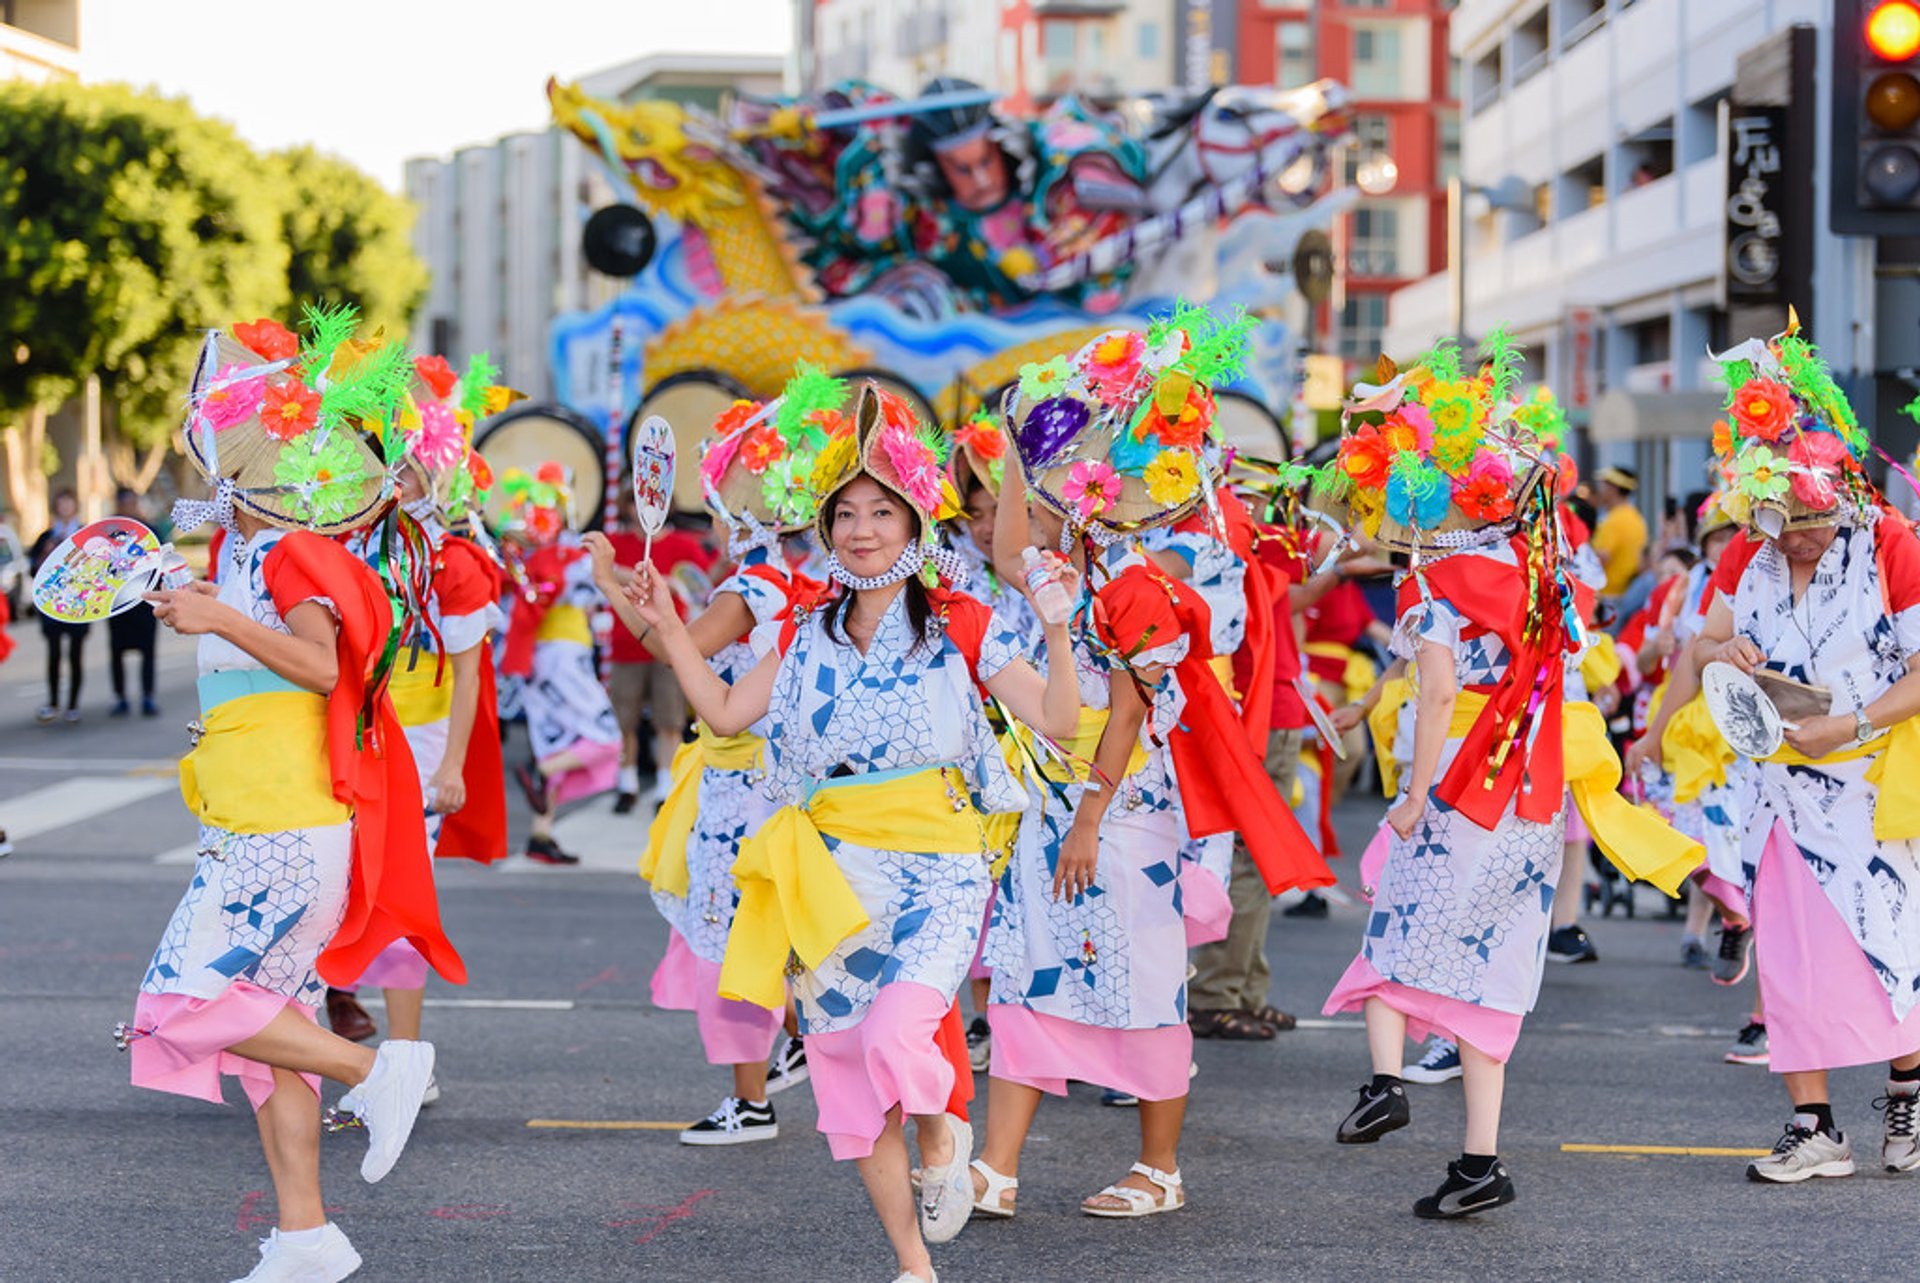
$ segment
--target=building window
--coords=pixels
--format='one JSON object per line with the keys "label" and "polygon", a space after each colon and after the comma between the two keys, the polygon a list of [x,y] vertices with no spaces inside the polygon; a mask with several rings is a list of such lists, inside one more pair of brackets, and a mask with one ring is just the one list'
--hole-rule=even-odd
{"label": "building window", "polygon": [[1143,60],[1151,60],[1159,57],[1160,35],[1158,24],[1150,21],[1141,23],[1137,30],[1137,47],[1138,57]]}
{"label": "building window", "polygon": [[1371,362],[1380,355],[1387,316],[1387,295],[1383,293],[1350,293],[1338,316],[1339,354],[1345,359],[1357,362]]}
{"label": "building window", "polygon": [[1315,79],[1309,25],[1302,21],[1289,21],[1276,24],[1276,83],[1284,89],[1306,84]]}
{"label": "building window", "polygon": [[1397,98],[1403,96],[1402,53],[1403,43],[1398,25],[1377,24],[1354,27],[1353,31],[1351,87],[1357,98]]}
{"label": "building window", "polygon": [[1619,172],[1626,174],[1625,186],[1629,189],[1645,186],[1671,174],[1674,167],[1674,119],[1669,117],[1632,136],[1621,146]]}
{"label": "building window", "polygon": [[1670,317],[1661,315],[1624,327],[1631,364],[1635,366],[1649,365],[1670,360],[1672,355],[1672,330]]}
{"label": "building window", "polygon": [[1392,153],[1390,122],[1386,116],[1361,114],[1354,117],[1352,125],[1352,141],[1345,149],[1345,182],[1352,184],[1356,182],[1358,168],[1364,160],[1377,155]]}
{"label": "building window", "polygon": [[1563,52],[1572,48],[1605,24],[1608,0],[1556,0],[1558,7],[1558,24],[1561,34],[1559,46]]}
{"label": "building window", "polygon": [[1074,25],[1071,21],[1059,20],[1049,20],[1042,23],[1042,56],[1050,64],[1072,64],[1075,54],[1075,38]]}
{"label": "building window", "polygon": [[1559,217],[1565,218],[1604,204],[1607,197],[1605,178],[1604,156],[1598,155],[1566,171],[1559,180],[1559,194],[1556,206]]}
{"label": "building window", "polygon": [[1497,102],[1502,91],[1503,71],[1503,56],[1500,47],[1496,46],[1473,64],[1470,81],[1472,111],[1477,114]]}
{"label": "building window", "polygon": [[1548,10],[1543,6],[1517,24],[1513,29],[1512,38],[1513,84],[1518,85],[1545,68],[1550,58]]}
{"label": "building window", "polygon": [[1362,206],[1354,211],[1350,221],[1351,232],[1348,248],[1348,268],[1353,275],[1372,277],[1400,277],[1399,230],[1398,210],[1390,207]]}

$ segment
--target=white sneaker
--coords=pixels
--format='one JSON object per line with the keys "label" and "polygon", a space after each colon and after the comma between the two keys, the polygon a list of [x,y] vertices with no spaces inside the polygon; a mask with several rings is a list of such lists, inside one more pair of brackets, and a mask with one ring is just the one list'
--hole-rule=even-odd
{"label": "white sneaker", "polygon": [[1769,1155],[1751,1163],[1747,1169],[1749,1179],[1758,1182],[1797,1183],[1818,1177],[1843,1177],[1853,1175],[1855,1171],[1850,1142],[1844,1135],[1836,1138],[1812,1129],[1813,1115],[1796,1114]]}
{"label": "white sneaker", "polygon": [[766,1092],[770,1096],[807,1081],[809,1074],[803,1039],[787,1035],[783,1031],[769,1063]]}
{"label": "white sneaker", "polygon": [[1418,1062],[1403,1069],[1401,1076],[1404,1081],[1419,1084],[1438,1084],[1462,1077],[1463,1070],[1457,1044],[1450,1040],[1436,1036],[1431,1040],[1425,1053]]}
{"label": "white sneaker", "polygon": [[441,1097],[441,1091],[437,1083],[437,1077],[430,1077],[426,1089],[421,1098],[421,1108],[436,1104]]}
{"label": "white sneaker", "polygon": [[923,1167],[921,1172],[920,1201],[920,1220],[923,1237],[928,1244],[945,1243],[955,1238],[970,1218],[974,1203],[970,1164],[971,1156],[972,1130],[969,1124],[949,1114],[943,1115],[952,1134],[954,1151],[950,1161],[941,1167]]}
{"label": "white sneaker", "polygon": [[1889,1172],[1909,1172],[1920,1168],[1920,1136],[1916,1136],[1916,1112],[1920,1105],[1920,1083],[1889,1081],[1887,1093],[1873,1102],[1874,1108],[1885,1112],[1882,1152],[1883,1166]]}
{"label": "white sneaker", "polygon": [[433,1075],[435,1055],[433,1044],[423,1041],[389,1040],[379,1045],[373,1072],[342,1098],[339,1109],[352,1111],[361,1121],[369,1133],[369,1147],[361,1168],[362,1178],[371,1184],[379,1181],[390,1171],[406,1146]]}
{"label": "white sneaker", "polygon": [[259,1242],[260,1262],[247,1276],[233,1283],[331,1283],[348,1278],[360,1268],[363,1260],[340,1229],[330,1221],[322,1227],[319,1241],[313,1245],[297,1246],[286,1241],[277,1228]]}

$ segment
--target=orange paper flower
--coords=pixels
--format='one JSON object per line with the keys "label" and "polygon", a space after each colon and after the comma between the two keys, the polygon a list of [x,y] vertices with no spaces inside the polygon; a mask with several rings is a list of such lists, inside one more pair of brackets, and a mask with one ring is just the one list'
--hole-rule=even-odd
{"label": "orange paper flower", "polygon": [[1453,494],[1454,502],[1465,515],[1478,521],[1498,522],[1511,515],[1514,509],[1514,503],[1509,489],[1498,477],[1481,474],[1472,476],[1455,484]]}
{"label": "orange paper flower", "polygon": [[1790,390],[1776,380],[1754,377],[1747,380],[1735,393],[1730,412],[1746,436],[1771,443],[1779,441],[1795,418],[1795,407]]}
{"label": "orange paper flower", "polygon": [[266,361],[278,361],[292,358],[298,351],[298,339],[289,329],[270,319],[262,318],[250,324],[246,323],[235,324],[232,329],[235,338]]}
{"label": "orange paper flower", "polygon": [[1385,486],[1390,470],[1392,453],[1387,443],[1376,428],[1364,424],[1341,444],[1337,457],[1338,466],[1355,486],[1364,490],[1376,490]]}
{"label": "orange paper flower", "polygon": [[981,417],[969,420],[960,427],[957,433],[959,443],[984,460],[994,460],[1004,457],[1007,444],[1006,437],[999,424],[989,417]]}
{"label": "orange paper flower", "polygon": [[287,379],[267,387],[260,413],[262,426],[270,436],[283,441],[289,441],[314,427],[316,423],[321,397],[296,379]]}
{"label": "orange paper flower", "polygon": [[437,355],[414,358],[414,367],[417,375],[428,387],[436,398],[443,400],[451,394],[458,380],[457,374],[443,356]]}
{"label": "orange paper flower", "polygon": [[785,453],[785,446],[776,428],[769,423],[762,423],[749,430],[742,442],[739,455],[749,472],[758,475],[764,473],[767,467],[781,458]]}

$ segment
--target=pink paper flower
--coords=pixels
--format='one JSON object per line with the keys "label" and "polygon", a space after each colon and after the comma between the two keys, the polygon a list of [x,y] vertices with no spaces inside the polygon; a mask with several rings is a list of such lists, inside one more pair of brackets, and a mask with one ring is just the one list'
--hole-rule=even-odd
{"label": "pink paper flower", "polygon": [[915,434],[900,427],[891,425],[881,431],[879,443],[899,477],[903,492],[923,512],[933,512],[941,505],[941,475],[937,461],[932,452]]}
{"label": "pink paper flower", "polygon": [[444,404],[430,401],[419,405],[420,426],[410,443],[414,457],[427,467],[436,471],[457,464],[464,456],[466,445],[462,428],[453,410]]}
{"label": "pink paper flower", "polygon": [[1072,465],[1062,488],[1062,497],[1075,505],[1082,520],[1091,518],[1110,506],[1121,495],[1122,481],[1114,468],[1104,461],[1083,460]]}
{"label": "pink paper flower", "polygon": [[1825,511],[1835,506],[1839,498],[1838,482],[1847,469],[1850,457],[1844,443],[1836,435],[1823,431],[1802,431],[1794,439],[1787,450],[1793,494],[1807,507],[1816,511]]}
{"label": "pink paper flower", "polygon": [[217,372],[211,389],[202,398],[199,405],[199,416],[217,432],[236,426],[256,414],[263,404],[267,380],[262,376],[241,380],[234,380],[242,367],[229,363]]}
{"label": "pink paper flower", "polygon": [[1514,478],[1511,466],[1502,454],[1489,450],[1483,450],[1475,456],[1466,476],[1470,481],[1489,480],[1503,487],[1511,487]]}
{"label": "pink paper flower", "polygon": [[745,436],[745,432],[735,431],[725,436],[710,440],[705,447],[701,463],[702,476],[709,488],[717,488],[735,457]]}
{"label": "pink paper flower", "polygon": [[1085,354],[1083,370],[1089,386],[1102,401],[1112,404],[1124,399],[1131,393],[1139,376],[1146,347],[1145,336],[1133,331],[1117,331],[1097,340]]}

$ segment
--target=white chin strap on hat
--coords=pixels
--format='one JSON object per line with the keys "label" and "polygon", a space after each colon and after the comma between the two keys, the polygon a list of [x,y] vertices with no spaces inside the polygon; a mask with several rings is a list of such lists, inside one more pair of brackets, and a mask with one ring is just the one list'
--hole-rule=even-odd
{"label": "white chin strap on hat", "polygon": [[233,503],[236,491],[233,480],[224,478],[217,484],[214,495],[208,500],[177,499],[170,514],[176,534],[187,533],[211,522],[230,532],[236,531]]}

